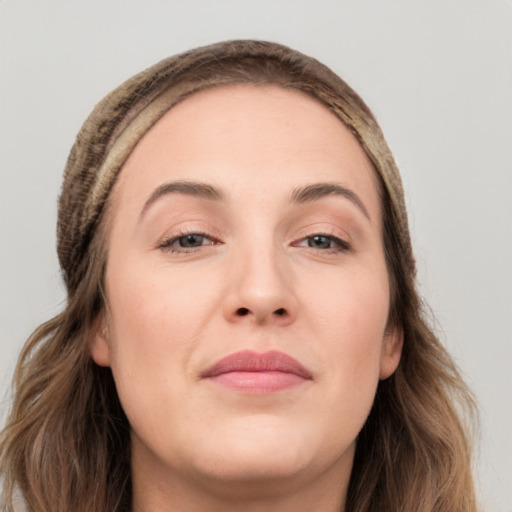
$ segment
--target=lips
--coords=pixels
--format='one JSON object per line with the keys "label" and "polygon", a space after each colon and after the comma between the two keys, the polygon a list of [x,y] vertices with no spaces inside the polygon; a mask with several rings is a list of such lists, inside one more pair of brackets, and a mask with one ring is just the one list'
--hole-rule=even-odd
{"label": "lips", "polygon": [[293,358],[279,351],[270,351],[261,353],[245,350],[228,355],[215,363],[201,374],[201,378],[231,389],[252,394],[261,394],[279,391],[300,385],[312,380],[312,375],[303,365]]}

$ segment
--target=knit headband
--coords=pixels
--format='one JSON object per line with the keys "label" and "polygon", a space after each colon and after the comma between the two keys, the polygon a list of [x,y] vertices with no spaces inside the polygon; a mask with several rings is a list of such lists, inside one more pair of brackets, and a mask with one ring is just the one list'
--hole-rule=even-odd
{"label": "knit headband", "polygon": [[415,273],[402,186],[400,176],[390,151],[372,114],[358,95],[343,81],[328,68],[314,59],[281,45],[261,41],[241,40],[224,42],[196,49],[164,60],[131,78],[110,93],[97,105],[80,130],[67,162],[59,205],[57,232],[57,250],[69,293],[73,293],[81,280],[88,263],[90,245],[96,233],[112,188],[124,163],[140,139],[170,108],[195,92],[213,87],[236,83],[271,83],[300,90],[316,98],[336,114],[354,134],[372,161],[383,185],[390,207],[397,243],[410,273]]}

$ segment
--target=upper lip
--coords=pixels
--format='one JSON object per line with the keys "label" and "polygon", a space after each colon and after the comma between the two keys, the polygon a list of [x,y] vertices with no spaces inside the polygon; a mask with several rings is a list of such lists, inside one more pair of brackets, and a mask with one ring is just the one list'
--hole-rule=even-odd
{"label": "upper lip", "polygon": [[305,379],[312,379],[311,373],[299,362],[290,356],[280,351],[273,350],[262,353],[247,350],[243,350],[229,355],[219,360],[202,372],[201,378],[211,378],[225,373],[234,372],[276,372],[291,373],[299,376]]}

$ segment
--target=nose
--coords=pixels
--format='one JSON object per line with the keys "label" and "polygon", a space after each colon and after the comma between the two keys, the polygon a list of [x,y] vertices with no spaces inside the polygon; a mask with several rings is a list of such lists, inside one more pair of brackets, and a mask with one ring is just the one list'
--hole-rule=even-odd
{"label": "nose", "polygon": [[235,323],[248,321],[259,325],[270,324],[284,326],[293,322],[297,316],[298,303],[294,290],[294,283],[293,274],[286,260],[286,255],[281,255],[275,250],[269,250],[265,255],[260,251],[248,251],[244,254],[240,254],[230,270],[230,281],[229,291],[224,302],[224,316],[230,322]]}

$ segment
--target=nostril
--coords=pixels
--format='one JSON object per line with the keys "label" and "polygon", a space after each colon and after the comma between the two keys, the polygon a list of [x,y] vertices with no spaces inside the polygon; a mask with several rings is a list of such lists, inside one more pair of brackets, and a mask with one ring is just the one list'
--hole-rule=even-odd
{"label": "nostril", "polygon": [[[251,314],[251,310],[245,307],[241,307],[236,310],[236,315],[240,317],[245,316]],[[273,310],[273,315],[276,315],[282,317],[287,315],[288,314],[286,309],[284,308],[280,308],[274,311]]]}

